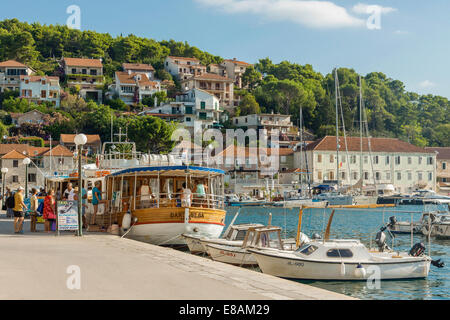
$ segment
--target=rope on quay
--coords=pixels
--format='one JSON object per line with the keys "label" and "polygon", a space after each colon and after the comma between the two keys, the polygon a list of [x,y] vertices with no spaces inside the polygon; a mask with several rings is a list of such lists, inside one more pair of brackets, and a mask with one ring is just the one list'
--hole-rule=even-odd
{"label": "rope on quay", "polygon": [[176,239],[181,236],[183,235],[181,234],[177,235],[176,236],[161,243],[157,244],[157,246],[160,246],[169,242]]}

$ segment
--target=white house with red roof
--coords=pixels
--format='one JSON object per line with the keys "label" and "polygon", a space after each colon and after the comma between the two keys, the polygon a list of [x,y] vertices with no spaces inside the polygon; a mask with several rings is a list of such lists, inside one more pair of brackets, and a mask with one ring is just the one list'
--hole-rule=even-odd
{"label": "white house with red roof", "polygon": [[115,73],[115,81],[114,85],[110,87],[110,91],[112,91],[112,94],[117,94],[122,101],[129,105],[137,104],[141,102],[145,98],[150,97],[154,94],[161,91],[165,91],[166,90],[161,88],[161,83],[157,81],[153,81],[149,79],[147,73],[141,73],[123,72],[119,71]]}
{"label": "white house with red roof", "polygon": [[[362,152],[361,149],[361,138],[355,137],[339,138],[339,159],[337,159],[337,138],[332,136],[327,136],[308,145],[301,153],[299,148],[295,154],[295,166],[310,172],[313,183],[320,184],[329,181],[339,181],[342,186],[353,186],[362,182],[364,186],[385,185],[392,184],[398,193],[411,193],[418,189],[436,190],[436,153],[398,139],[390,138],[362,138]],[[339,177],[337,173],[339,169]]]}
{"label": "white house with red roof", "polygon": [[196,58],[182,57],[168,56],[165,60],[164,66],[166,71],[170,73],[174,77],[180,80],[185,80],[194,76],[202,74],[207,72],[207,67],[201,64],[200,60]]}
{"label": "white house with red roof", "polygon": [[31,68],[19,62],[12,60],[7,60],[9,61],[0,62],[0,93],[7,89],[10,90],[19,90],[20,86],[20,76],[29,76],[34,74],[34,70]]}
{"label": "white house with red roof", "polygon": [[61,89],[59,81],[59,77],[43,76],[30,76],[26,75],[20,77],[20,97],[31,101],[39,104],[43,102],[50,102],[56,107],[60,107],[60,93]]}
{"label": "white house with red roof", "polygon": [[226,71],[226,75],[230,78],[233,79],[235,86],[236,86],[241,89],[243,86],[242,81],[242,77],[248,67],[253,65],[246,62],[240,61],[239,61],[235,58],[233,59],[227,59],[222,62],[221,65]]}
{"label": "white house with red roof", "polygon": [[103,87],[104,83],[103,66],[101,59],[70,58],[65,57],[61,61],[61,65],[69,88],[78,88],[80,96],[86,100],[92,100],[99,103],[102,103]]}

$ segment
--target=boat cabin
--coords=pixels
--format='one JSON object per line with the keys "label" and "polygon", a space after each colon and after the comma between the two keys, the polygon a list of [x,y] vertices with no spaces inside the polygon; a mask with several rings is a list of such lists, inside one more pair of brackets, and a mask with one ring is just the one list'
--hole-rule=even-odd
{"label": "boat cabin", "polygon": [[248,229],[246,236],[243,243],[243,248],[267,248],[283,250],[283,242],[281,238],[281,228],[274,226],[265,226],[261,227],[255,227]]}

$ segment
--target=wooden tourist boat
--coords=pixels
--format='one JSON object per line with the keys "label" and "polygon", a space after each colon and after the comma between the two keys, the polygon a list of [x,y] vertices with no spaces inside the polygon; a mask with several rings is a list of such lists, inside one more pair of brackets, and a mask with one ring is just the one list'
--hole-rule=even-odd
{"label": "wooden tourist boat", "polygon": [[[150,166],[126,169],[113,173],[106,178],[107,198],[110,204],[110,210],[113,215],[117,215],[117,221],[123,233],[130,238],[158,245],[186,245],[182,234],[208,238],[218,238],[222,232],[225,225],[224,194],[224,171],[216,169],[201,167],[179,166]],[[192,193],[190,204],[185,201],[186,197],[182,187],[184,183]],[[197,193],[199,185],[204,192]]]}

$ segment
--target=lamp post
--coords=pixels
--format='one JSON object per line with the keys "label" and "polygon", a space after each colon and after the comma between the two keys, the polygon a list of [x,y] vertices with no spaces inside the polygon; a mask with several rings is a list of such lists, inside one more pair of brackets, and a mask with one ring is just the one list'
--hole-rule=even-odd
{"label": "lamp post", "polygon": [[26,159],[23,159],[23,163],[25,166],[25,180],[26,178],[25,187],[25,198],[28,198],[28,167],[31,162],[32,161],[28,158],[24,158]]}
{"label": "lamp post", "polygon": [[1,169],[2,177],[2,208],[5,201],[5,183],[6,175],[8,172],[9,171],[8,168],[3,168]]}
{"label": "lamp post", "polygon": [[79,134],[75,137],[74,141],[77,147],[78,159],[78,181],[79,179],[78,188],[78,231],[77,236],[81,237],[82,235],[82,151],[83,147],[87,142],[87,137],[83,134]]}

